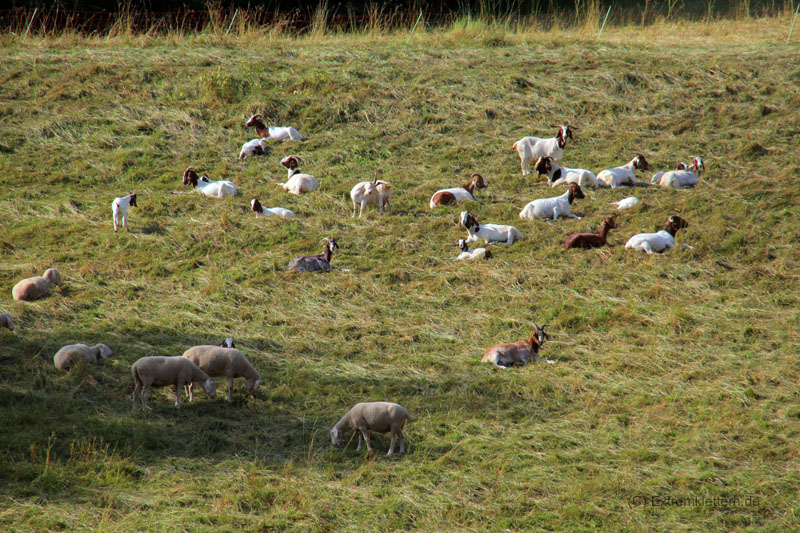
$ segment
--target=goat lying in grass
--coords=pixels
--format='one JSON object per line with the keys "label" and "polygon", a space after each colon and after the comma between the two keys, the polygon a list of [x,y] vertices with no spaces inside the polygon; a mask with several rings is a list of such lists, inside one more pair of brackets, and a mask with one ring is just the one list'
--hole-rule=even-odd
{"label": "goat lying in grass", "polygon": [[322,253],[317,255],[297,257],[291,260],[288,266],[288,270],[294,270],[298,272],[308,272],[312,271],[327,272],[334,268],[330,265],[330,260],[332,256],[334,249],[339,247],[334,238],[325,238],[325,247]]}
{"label": "goat lying in grass", "polygon": [[262,139],[277,140],[283,140],[306,141],[296,129],[292,127],[277,127],[271,126],[267,127],[263,122],[263,116],[260,114],[254,114],[245,125],[255,127],[258,137]]}
{"label": "goat lying in grass", "polygon": [[667,226],[662,230],[656,233],[643,233],[632,236],[627,242],[625,246],[627,248],[644,251],[649,254],[662,252],[675,246],[675,237],[679,229],[688,227],[688,223],[678,215],[674,215],[669,217]]}
{"label": "goat lying in grass", "polygon": [[[540,327],[534,323],[534,330],[528,339],[511,343],[501,344],[494,345],[486,350],[481,362],[490,362],[496,366],[506,368],[514,366],[521,366],[527,364],[533,357],[534,363],[540,360],[538,352],[546,339],[550,339],[550,337],[544,330],[547,325]],[[552,363],[555,361],[542,358],[543,362]]]}
{"label": "goat lying in grass", "polygon": [[461,187],[439,190],[432,197],[429,203],[430,208],[432,209],[441,205],[456,205],[465,201],[479,201],[475,195],[476,189],[486,188],[489,185],[481,174],[473,173],[470,181]]}
{"label": "goat lying in grass", "polygon": [[490,250],[486,248],[477,248],[470,251],[468,245],[465,239],[459,239],[458,243],[454,246],[460,248],[461,252],[458,257],[448,258],[444,260],[464,260],[487,259],[493,256]]}
{"label": "goat lying in grass", "polygon": [[469,235],[465,242],[468,244],[483,239],[486,244],[494,243],[510,245],[522,238],[521,232],[515,227],[506,225],[486,224],[479,224],[476,218],[468,211],[463,211],[460,215],[459,220],[459,224],[464,226],[467,230]]}
{"label": "goat lying in grass", "polygon": [[645,186],[649,186],[649,182],[640,181],[636,179],[635,170],[649,170],[649,165],[644,156],[638,153],[631,161],[622,166],[601,171],[596,178],[607,186],[615,189],[624,186],[632,185]]}
{"label": "goat lying in grass", "polygon": [[566,249],[575,248],[582,248],[586,249],[605,246],[607,245],[607,237],[610,230],[617,227],[615,221],[614,216],[609,216],[602,220],[600,227],[596,232],[590,233],[577,233],[568,235],[564,244]]}
{"label": "goat lying in grass", "polygon": [[557,197],[534,200],[525,206],[518,216],[521,218],[530,218],[528,219],[543,218],[555,221],[561,216],[579,219],[582,218],[570,212],[571,205],[575,199],[581,199],[586,198],[580,186],[576,183],[572,183],[567,191],[563,194]]}

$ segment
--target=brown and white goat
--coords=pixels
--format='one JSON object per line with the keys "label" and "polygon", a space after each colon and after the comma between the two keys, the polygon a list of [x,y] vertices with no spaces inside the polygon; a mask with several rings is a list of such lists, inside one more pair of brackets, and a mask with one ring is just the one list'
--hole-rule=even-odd
{"label": "brown and white goat", "polygon": [[577,233],[571,234],[566,237],[564,245],[566,249],[575,248],[582,248],[586,249],[605,246],[607,245],[607,237],[610,230],[617,227],[614,216],[608,216],[602,221],[599,229],[592,233]]}
{"label": "brown and white goat", "polygon": [[247,121],[246,126],[251,127],[249,126],[255,127],[258,137],[263,139],[278,140],[284,140],[288,139],[298,141],[306,141],[294,127],[279,127],[271,126],[267,127],[263,122],[263,116],[260,114],[255,114]]}
{"label": "brown and white goat", "polygon": [[488,188],[488,184],[484,177],[477,173],[473,173],[469,182],[461,187],[446,189],[437,191],[432,197],[429,204],[430,208],[432,209],[441,205],[456,205],[464,201],[478,200],[475,195],[476,189]]}
{"label": "brown and white goat", "polygon": [[[482,358],[482,362],[490,362],[496,366],[506,368],[513,366],[521,366],[526,364],[533,358],[534,363],[540,360],[538,352],[546,339],[550,339],[550,337],[544,330],[546,324],[541,327],[534,323],[534,330],[528,339],[511,343],[499,344],[493,346],[487,349]],[[553,363],[552,361],[541,357],[544,362]]]}

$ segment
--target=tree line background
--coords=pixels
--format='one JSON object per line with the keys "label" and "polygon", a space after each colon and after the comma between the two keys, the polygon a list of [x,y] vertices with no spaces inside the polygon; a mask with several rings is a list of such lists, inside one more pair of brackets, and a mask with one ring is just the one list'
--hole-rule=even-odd
{"label": "tree line background", "polygon": [[607,0],[603,1],[587,0],[436,0],[429,2],[418,0],[392,0],[387,2],[361,1],[342,2],[319,0],[308,1],[288,0],[271,0],[264,2],[249,0],[132,0],[59,0],[55,2],[42,0],[12,0],[5,5],[9,8],[56,8],[79,11],[132,11],[165,12],[206,10],[210,7],[217,9],[249,8],[288,13],[292,12],[309,13],[324,5],[327,12],[335,14],[362,14],[378,8],[385,13],[398,12],[457,13],[496,16],[541,14],[582,11],[591,3],[598,4],[602,10],[610,6],[622,9],[644,9],[689,15],[724,15],[732,13],[764,14],[793,8],[794,0]]}

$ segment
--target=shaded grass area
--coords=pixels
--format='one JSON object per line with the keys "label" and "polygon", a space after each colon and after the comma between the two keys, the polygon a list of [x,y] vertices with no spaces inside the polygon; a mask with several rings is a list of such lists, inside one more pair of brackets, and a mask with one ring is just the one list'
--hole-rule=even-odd
{"label": "shaded grass area", "polygon": [[[0,310],[14,315],[17,332],[0,331],[0,404],[5,407],[0,440],[0,525],[25,529],[243,528],[386,529],[719,529],[796,527],[798,330],[798,113],[800,77],[794,48],[758,41],[664,47],[644,34],[617,32],[604,41],[549,36],[484,41],[467,35],[433,36],[428,40],[336,36],[304,40],[273,38],[260,48],[237,42],[131,42],[115,47],[97,41],[8,43],[0,63]],[[636,190],[590,192],[572,208],[585,219],[536,223],[516,217],[525,202],[561,193],[522,177],[512,143],[525,135],[549,136],[560,121],[580,126],[577,142],[567,145],[564,164],[600,171],[644,153],[656,172],[699,154],[707,165],[705,180],[694,191]],[[256,397],[246,400],[239,382],[234,406],[203,397],[176,411],[166,390],[154,395],[147,413],[131,412],[131,363],[145,355],[178,355],[194,344],[215,343],[230,334],[266,379]],[[412,412],[407,456],[371,458],[329,446],[328,429],[352,403],[381,399],[400,402]],[[433,191],[463,183],[475,171],[490,182],[470,209],[482,221],[517,225],[525,239],[511,247],[493,246],[494,259],[473,265],[445,262],[463,231],[454,225],[460,208],[427,208]],[[501,371],[478,363],[486,346],[527,337],[533,322],[548,323],[553,337],[542,354],[558,363]],[[275,143],[266,156],[236,162],[240,145],[254,135],[242,125],[253,112],[264,112],[272,124],[296,126],[310,140],[304,144]],[[621,216],[609,249],[565,252],[561,247],[568,232],[594,230],[615,201],[633,192],[643,203]],[[633,233],[658,230],[675,211],[691,223],[668,255],[649,257],[624,251],[621,245]],[[376,174],[392,184],[394,214],[351,219],[349,189]],[[117,352],[102,364],[60,374],[51,363],[60,345],[105,342]],[[319,252],[325,236],[336,236],[342,247],[332,262],[348,270],[307,277],[284,272],[292,256]],[[238,185],[242,198],[208,200],[181,187],[181,173],[189,164]],[[12,285],[53,265],[67,282],[49,299],[23,305],[10,299]],[[299,198],[273,185],[286,177],[278,160],[293,152],[321,182],[320,191]],[[638,505],[641,496],[758,498],[758,505]],[[140,204],[129,212],[132,233],[112,234],[110,201],[135,190]],[[252,197],[296,211],[292,221],[254,218],[246,207]],[[375,438],[379,451],[388,448],[388,438]]]}

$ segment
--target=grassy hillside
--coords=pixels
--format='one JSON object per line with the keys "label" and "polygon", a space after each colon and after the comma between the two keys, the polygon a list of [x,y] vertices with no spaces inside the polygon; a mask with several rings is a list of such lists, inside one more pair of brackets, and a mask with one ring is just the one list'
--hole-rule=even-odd
{"label": "grassy hillside", "polygon": [[[14,315],[17,331],[0,330],[0,525],[5,529],[299,529],[554,530],[797,529],[800,309],[798,290],[800,83],[796,40],[784,45],[787,20],[609,29],[601,41],[581,32],[513,33],[468,22],[439,33],[290,37],[279,34],[150,38],[2,37],[0,74],[0,311]],[[572,208],[583,220],[525,222],[516,216],[527,201],[560,193],[522,176],[512,143],[525,135],[551,136],[560,121],[580,127],[563,163],[600,171],[644,153],[656,172],[692,155],[704,156],[707,180],[691,191],[644,189],[590,192]],[[132,412],[130,364],[144,355],[179,355],[191,345],[217,342],[231,335],[266,379],[257,396],[246,401],[239,381],[234,405],[204,396],[176,411],[166,390],[153,394],[149,412]],[[379,398],[399,402],[417,419],[407,427],[408,454],[389,458],[330,447],[328,430],[351,404]],[[465,231],[454,224],[460,208],[427,208],[432,191],[463,183],[476,171],[490,182],[481,202],[468,205],[481,221],[515,224],[525,237],[511,247],[493,246],[494,259],[473,265],[442,261]],[[526,338],[534,322],[547,323],[553,338],[541,352],[555,362],[502,371],[478,362],[486,346]],[[254,135],[243,123],[254,112],[263,112],[274,125],[293,125],[311,140],[303,144],[275,143],[268,155],[237,162],[239,146]],[[566,233],[595,229],[614,201],[632,193],[643,201],[639,208],[621,214],[608,249],[566,252],[561,248]],[[352,219],[348,192],[355,183],[377,175],[393,184],[393,214]],[[674,212],[690,223],[670,253],[649,257],[620,246],[633,233],[660,229]],[[55,370],[51,358],[61,345],[104,342],[116,350],[112,359],[64,373]],[[187,165],[235,182],[244,196],[219,201],[191,193],[180,184]],[[66,282],[51,298],[25,305],[11,300],[12,285],[53,265]],[[336,236],[341,246],[332,263],[345,269],[325,275],[298,275],[284,271],[292,256],[320,252],[325,236]],[[322,183],[319,192],[295,198],[273,184],[286,178],[278,160],[294,152]],[[112,233],[111,199],[136,191],[139,207],[129,210],[131,233]],[[292,208],[295,220],[256,219],[247,207],[256,195],[264,205]],[[710,504],[642,505],[646,498],[717,498]],[[376,437],[377,450],[385,452],[389,438]]]}

